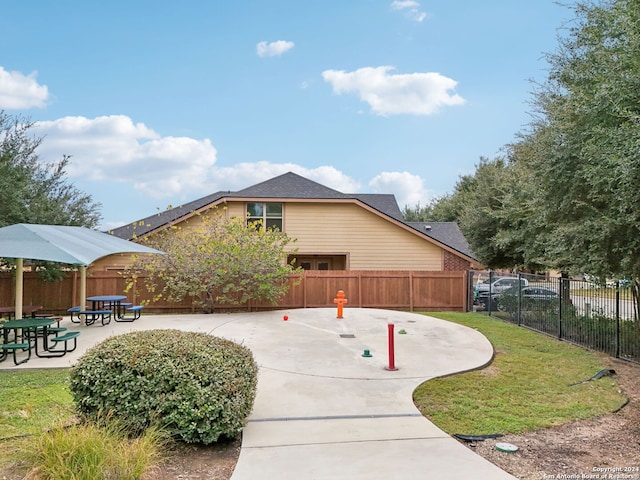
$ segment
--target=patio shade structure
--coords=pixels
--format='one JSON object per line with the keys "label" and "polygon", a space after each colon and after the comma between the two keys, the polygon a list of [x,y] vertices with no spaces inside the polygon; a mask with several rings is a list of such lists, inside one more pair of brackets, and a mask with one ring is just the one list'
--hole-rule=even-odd
{"label": "patio shade structure", "polygon": [[99,258],[118,253],[134,253],[163,254],[163,252],[101,232],[83,227],[33,224],[16,224],[0,228],[0,257],[16,259],[16,287],[15,310],[16,318],[22,318],[23,296],[23,265],[24,259],[33,260],[41,260],[80,266],[81,281],[80,286],[80,305],[84,303],[86,296],[86,267]]}

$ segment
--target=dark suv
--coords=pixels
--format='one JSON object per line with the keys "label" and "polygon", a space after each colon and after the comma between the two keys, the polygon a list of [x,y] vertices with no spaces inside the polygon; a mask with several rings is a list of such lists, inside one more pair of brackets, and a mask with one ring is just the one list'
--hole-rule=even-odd
{"label": "dark suv", "polygon": [[[521,307],[526,310],[548,308],[559,301],[559,296],[557,292],[550,288],[535,286],[527,286],[520,288],[514,287],[504,290],[499,293],[492,293],[491,297],[491,310],[495,311],[497,310],[504,311],[515,312],[518,307],[518,300]],[[489,297],[488,293],[481,297],[480,303],[487,309]]]}

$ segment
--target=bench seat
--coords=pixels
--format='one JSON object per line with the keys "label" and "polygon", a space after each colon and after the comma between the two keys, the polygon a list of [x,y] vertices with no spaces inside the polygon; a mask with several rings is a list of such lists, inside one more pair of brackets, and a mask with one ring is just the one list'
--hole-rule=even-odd
{"label": "bench seat", "polygon": [[[48,342],[53,342],[57,346],[63,342],[65,347],[61,348],[51,348],[45,353],[38,354],[38,356],[46,358],[57,357],[63,356],[67,353],[72,352],[77,348],[77,338],[81,333],[77,331],[71,331],[61,335],[50,338]],[[73,340],[73,347],[69,348],[68,342]]]}
{"label": "bench seat", "polygon": [[135,306],[130,306],[125,309],[132,316],[127,316],[126,314],[119,318],[115,318],[116,321],[121,322],[132,322],[140,318],[141,314],[144,307],[143,305],[133,305]]}
{"label": "bench seat", "polygon": [[84,323],[88,326],[93,324],[100,317],[102,325],[105,325],[109,323],[112,315],[112,310],[104,309],[100,310],[79,310],[75,312],[79,320],[82,320],[82,317],[84,317]]}
{"label": "bench seat", "polygon": [[65,342],[72,339],[76,339],[80,334],[80,332],[76,331],[71,331],[59,336],[50,338],[52,339],[49,340],[56,343],[64,341]]}
{"label": "bench seat", "polygon": [[67,331],[67,328],[65,327],[48,327],[47,331],[50,333],[55,333],[56,335],[56,336],[60,333]]}
{"label": "bench seat", "polygon": [[78,320],[74,320],[74,315],[75,315],[82,310],[82,307],[80,306],[76,306],[69,308],[67,311],[70,315],[71,322],[76,323],[80,323],[80,321]]}
{"label": "bench seat", "polygon": [[[15,365],[19,365],[28,361],[31,357],[31,349],[29,343],[6,343],[4,344],[0,344],[0,349],[4,352],[0,355],[0,359],[3,360],[8,356],[8,351],[13,351],[13,360]],[[28,351],[28,357],[18,361],[17,359],[16,352],[19,350],[24,351]]]}

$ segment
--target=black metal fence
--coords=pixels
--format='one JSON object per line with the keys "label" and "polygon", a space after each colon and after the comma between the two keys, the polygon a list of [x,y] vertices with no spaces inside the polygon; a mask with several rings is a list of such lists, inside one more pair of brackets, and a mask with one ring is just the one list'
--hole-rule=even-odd
{"label": "black metal fence", "polygon": [[519,273],[514,275],[497,273],[492,271],[470,271],[468,280],[469,290],[469,305],[473,305],[473,310],[523,326],[590,349],[597,350],[618,358],[640,363],[640,331],[638,295],[632,284],[623,281],[612,282],[602,285],[589,280],[554,277]]}

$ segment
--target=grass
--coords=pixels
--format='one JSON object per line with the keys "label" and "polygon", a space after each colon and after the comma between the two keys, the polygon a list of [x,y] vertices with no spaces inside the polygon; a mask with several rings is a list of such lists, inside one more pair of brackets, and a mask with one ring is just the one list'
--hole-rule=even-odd
{"label": "grass", "polygon": [[126,438],[125,430],[115,421],[104,421],[99,424],[77,423],[72,397],[67,385],[69,374],[69,369],[48,369],[44,370],[24,370],[0,371],[0,452],[0,479],[4,469],[21,472],[34,480],[56,479],[61,480],[138,479],[157,462],[165,442],[162,432],[152,428],[139,438],[133,439]]}
{"label": "grass", "polygon": [[494,362],[485,369],[427,381],[414,392],[414,401],[421,412],[445,432],[475,435],[499,433],[519,433],[601,415],[619,409],[626,401],[626,397],[619,393],[617,382],[610,377],[574,385],[590,378],[605,367],[596,354],[520,327],[478,314],[444,312],[429,315],[473,328],[485,335],[492,343],[496,352]]}
{"label": "grass", "polygon": [[[591,298],[616,299],[616,289],[614,288],[605,287],[599,288],[590,287],[588,288],[571,288],[571,296],[582,296]],[[627,287],[620,287],[619,291],[620,299],[623,300],[633,300],[632,288]]]}
{"label": "grass", "polygon": [[33,441],[27,443],[23,451],[27,464],[33,466],[29,477],[41,480],[137,480],[152,469],[161,456],[161,448],[165,440],[161,430],[150,428],[139,438],[128,438],[126,431],[117,421],[110,419],[101,424],[91,423],[75,424],[69,427],[60,425],[39,436]]}
{"label": "grass", "polygon": [[49,369],[45,370],[24,370],[0,371],[0,440],[20,436],[38,434],[59,420],[65,418],[72,422],[74,409],[71,394],[67,386],[68,374],[68,369]]}

